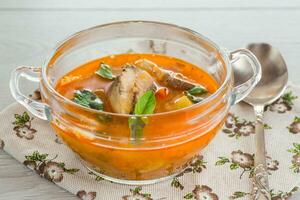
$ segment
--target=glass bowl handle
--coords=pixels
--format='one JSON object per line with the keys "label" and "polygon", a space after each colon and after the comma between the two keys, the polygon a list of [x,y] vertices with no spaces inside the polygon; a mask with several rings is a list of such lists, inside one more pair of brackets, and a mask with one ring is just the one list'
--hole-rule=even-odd
{"label": "glass bowl handle", "polygon": [[[238,85],[235,85],[232,92],[232,99],[231,103],[232,105],[237,103],[244,99],[252,90],[257,84],[258,83],[260,79],[262,74],[261,70],[261,66],[260,63],[256,57],[252,52],[247,49],[239,49],[232,51],[229,53],[229,57],[231,60],[232,67],[234,64],[236,69],[237,68],[240,70],[247,70],[248,73],[250,69],[244,66],[239,66],[239,63],[236,61],[241,61],[242,58],[248,62],[248,66],[250,66],[251,70],[250,72],[252,75],[248,80]],[[245,62],[241,62],[240,64],[245,64]]]}
{"label": "glass bowl handle", "polygon": [[15,69],[11,74],[10,81],[10,89],[11,93],[15,100],[21,104],[29,111],[34,115],[39,118],[45,120],[49,120],[50,118],[50,110],[49,106],[41,102],[33,100],[28,97],[21,92],[19,85],[19,81],[21,77],[25,77],[28,81],[35,82],[39,83],[41,81],[40,77],[41,71],[41,67],[24,66],[20,66]]}

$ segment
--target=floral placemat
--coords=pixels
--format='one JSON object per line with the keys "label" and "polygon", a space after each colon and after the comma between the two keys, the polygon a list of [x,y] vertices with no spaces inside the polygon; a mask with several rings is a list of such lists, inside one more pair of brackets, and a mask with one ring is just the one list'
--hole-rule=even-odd
{"label": "floral placemat", "polygon": [[[252,175],[254,160],[254,115],[251,107],[243,103],[236,105],[232,108],[222,129],[207,148],[196,156],[187,169],[174,179],[156,184],[139,187],[114,184],[86,170],[72,152],[56,136],[47,122],[32,117],[21,105],[14,103],[0,113],[0,147],[41,176],[85,200],[170,200],[185,199],[208,200],[229,200],[236,199],[243,200],[250,199],[251,184],[249,179]],[[300,87],[290,86],[282,97],[274,103],[266,107],[265,120],[265,130],[267,146],[267,162],[269,173],[272,200],[288,199],[297,189],[296,185],[300,183]],[[33,96],[38,99],[38,92]]]}

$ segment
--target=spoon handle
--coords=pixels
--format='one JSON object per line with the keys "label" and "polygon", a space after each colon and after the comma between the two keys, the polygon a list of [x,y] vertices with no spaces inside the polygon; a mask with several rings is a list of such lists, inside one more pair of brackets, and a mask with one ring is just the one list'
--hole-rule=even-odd
{"label": "spoon handle", "polygon": [[264,108],[263,104],[258,106],[254,106],[255,116],[256,116],[255,129],[255,146],[256,150],[254,160],[254,168],[252,182],[253,180],[253,190],[252,194],[253,200],[271,200],[271,199],[268,182],[268,172],[266,166],[266,155],[265,144],[264,127],[263,118]]}

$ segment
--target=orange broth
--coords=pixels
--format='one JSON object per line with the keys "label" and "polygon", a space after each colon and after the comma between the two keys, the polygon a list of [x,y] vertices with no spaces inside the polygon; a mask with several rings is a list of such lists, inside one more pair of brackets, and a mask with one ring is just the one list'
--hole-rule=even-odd
{"label": "orange broth", "polygon": [[[70,147],[82,158],[86,161],[88,166],[95,170],[108,176],[120,179],[133,180],[143,180],[154,179],[180,172],[197,153],[200,150],[208,144],[222,124],[224,119],[219,120],[209,131],[206,128],[195,131],[195,127],[198,127],[208,119],[200,120],[196,125],[189,125],[185,122],[191,115],[191,117],[211,106],[214,102],[205,107],[189,111],[173,113],[167,118],[158,116],[153,120],[150,118],[149,126],[145,125],[144,138],[158,138],[164,136],[172,137],[181,132],[191,130],[191,134],[179,139],[175,139],[163,146],[159,147],[151,148],[151,145],[141,142],[137,144],[121,144],[105,142],[100,139],[92,137],[87,137],[75,131],[71,128],[65,127],[57,123],[52,123],[53,127],[63,140]],[[189,79],[206,87],[209,93],[213,93],[217,90],[219,86],[212,76],[207,73],[196,66],[177,58],[153,54],[121,54],[104,57],[82,65],[68,73],[59,80],[56,86],[56,91],[67,98],[72,99],[76,90],[81,89],[97,90],[102,89],[107,91],[112,81],[102,78],[94,73],[99,69],[99,64],[103,62],[111,66],[114,74],[120,74],[122,66],[128,63],[132,63],[139,59],[146,59],[152,61],[162,68],[181,73]],[[85,126],[81,120],[75,120],[64,114],[61,118],[68,120],[76,126],[88,128],[101,132],[108,133],[109,136],[116,137],[124,136],[128,138],[130,134],[128,127],[127,119],[105,123],[97,122],[95,127]],[[169,88],[168,98],[161,100],[157,99],[155,113],[167,112],[166,105],[169,101],[184,92]],[[78,115],[85,115],[92,119],[94,115],[88,115],[77,109],[71,107],[72,112],[78,112]],[[104,110],[110,112],[111,110],[108,100],[101,98],[104,102]],[[220,105],[212,113],[218,112],[225,105]]]}

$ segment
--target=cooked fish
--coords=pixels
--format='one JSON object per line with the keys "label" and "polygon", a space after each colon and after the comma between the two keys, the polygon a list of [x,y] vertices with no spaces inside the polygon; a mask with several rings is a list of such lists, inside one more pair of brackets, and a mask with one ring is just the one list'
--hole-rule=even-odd
{"label": "cooked fish", "polygon": [[161,68],[154,63],[146,59],[140,59],[135,62],[135,65],[140,68],[145,70],[157,79],[157,80],[170,87],[181,90],[187,90],[191,89],[196,86],[197,86],[197,84],[192,82],[192,81],[187,80],[187,78],[180,73],[177,73],[167,70]]}
{"label": "cooked fish", "polygon": [[143,95],[146,91],[151,90],[155,90],[155,84],[153,79],[149,73],[132,65],[126,65],[123,69],[122,73],[116,78],[110,87],[108,91],[108,98],[110,102],[113,111],[117,113],[128,114],[132,112],[135,104],[138,98]]}

